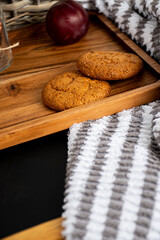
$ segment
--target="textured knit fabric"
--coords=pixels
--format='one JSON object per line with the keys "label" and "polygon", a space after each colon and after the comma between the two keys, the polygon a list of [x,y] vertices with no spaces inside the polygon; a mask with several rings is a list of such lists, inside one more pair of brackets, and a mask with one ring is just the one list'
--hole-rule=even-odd
{"label": "textured knit fabric", "polygon": [[160,240],[160,140],[160,101],[138,107],[96,120],[91,120],[78,124],[74,124],[70,129],[68,141],[68,156],[65,197],[64,212],[63,217],[66,219],[63,224],[65,228],[63,233],[67,240],[106,240],[111,239],[128,240],[132,239],[139,240],[145,239],[156,240]]}
{"label": "textured knit fabric", "polygon": [[95,7],[99,12],[101,12],[115,22],[120,29],[124,32],[141,47],[145,50],[158,62],[160,62],[160,0],[92,0],[88,1],[82,0],[78,1],[86,8],[91,10]]}

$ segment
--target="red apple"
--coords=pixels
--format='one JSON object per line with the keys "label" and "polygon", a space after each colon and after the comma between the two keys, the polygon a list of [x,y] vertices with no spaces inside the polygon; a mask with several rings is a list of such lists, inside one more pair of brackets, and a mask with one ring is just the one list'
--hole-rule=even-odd
{"label": "red apple", "polygon": [[88,15],[86,11],[79,3],[72,0],[65,0],[55,4],[48,10],[45,23],[46,23],[46,29],[51,39],[57,43],[57,44],[64,45],[71,44],[78,41],[79,40],[85,35],[88,30],[89,24],[89,20]]}

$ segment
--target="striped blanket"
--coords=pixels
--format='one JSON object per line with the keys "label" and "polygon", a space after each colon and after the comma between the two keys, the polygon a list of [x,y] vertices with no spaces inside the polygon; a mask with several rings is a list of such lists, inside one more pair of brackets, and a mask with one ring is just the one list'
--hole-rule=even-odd
{"label": "striped blanket", "polygon": [[[160,99],[158,101],[120,112],[111,116],[106,116],[97,120],[90,120],[79,124],[75,124],[69,129],[68,142],[68,157],[67,161],[65,195],[63,208],[64,210],[63,215],[64,219],[63,224],[64,228],[63,235],[68,240],[160,240]],[[159,24],[160,18],[160,0],[128,0],[124,1],[108,0],[103,1],[99,0],[84,1],[80,1],[87,8],[96,8],[115,21],[121,29],[129,35],[150,53],[155,58],[160,62],[160,28]]]}
{"label": "striped blanket", "polygon": [[63,217],[66,219],[63,224],[65,228],[63,233],[67,240],[106,240],[114,239],[125,240],[135,239],[139,240],[145,239],[156,240],[160,240],[160,140],[160,101],[138,107],[96,120],[91,120],[78,124],[74,124],[70,129],[68,141],[68,158],[66,178],[66,187],[64,203],[64,212]]}

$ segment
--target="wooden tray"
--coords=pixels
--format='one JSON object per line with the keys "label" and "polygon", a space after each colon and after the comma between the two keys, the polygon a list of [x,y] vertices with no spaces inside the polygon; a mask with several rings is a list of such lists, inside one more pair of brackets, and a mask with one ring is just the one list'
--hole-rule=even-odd
{"label": "wooden tray", "polygon": [[[2,149],[34,139],[63,130],[69,128],[72,124],[91,119],[96,119],[108,115],[113,114],[126,109],[153,101],[159,98],[160,94],[160,65],[149,56],[124,34],[109,20],[104,16],[100,14],[96,15],[91,14],[90,28],[86,36],[77,43],[66,46],[56,46],[49,38],[46,32],[44,24],[38,24],[11,32],[9,34],[11,43],[20,42],[20,46],[13,50],[14,59],[12,65],[6,70],[0,74],[0,149]],[[45,107],[41,100],[41,92],[45,83],[54,76],[60,73],[76,69],[76,61],[79,55],[88,50],[112,50],[124,52],[133,52],[140,56],[145,62],[144,70],[138,75],[130,79],[123,81],[110,82],[112,90],[110,97],[91,104],[87,104],[82,106],[61,112],[55,112]]]}

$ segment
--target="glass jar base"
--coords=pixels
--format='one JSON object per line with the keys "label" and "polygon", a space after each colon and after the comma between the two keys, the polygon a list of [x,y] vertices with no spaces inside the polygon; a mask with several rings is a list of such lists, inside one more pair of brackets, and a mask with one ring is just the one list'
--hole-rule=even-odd
{"label": "glass jar base", "polygon": [[9,67],[12,62],[12,57],[10,60],[7,55],[1,55],[0,53],[0,72],[4,70]]}

